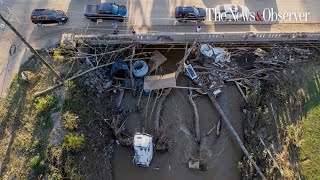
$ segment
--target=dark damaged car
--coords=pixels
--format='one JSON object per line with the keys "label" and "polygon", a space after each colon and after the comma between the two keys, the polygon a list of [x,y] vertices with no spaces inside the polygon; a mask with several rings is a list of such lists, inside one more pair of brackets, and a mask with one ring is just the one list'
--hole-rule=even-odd
{"label": "dark damaged car", "polygon": [[63,11],[62,10],[48,9],[35,9],[32,11],[31,20],[34,24],[50,24],[57,23],[60,25],[61,25],[67,22],[68,18],[67,14]]}
{"label": "dark damaged car", "polygon": [[87,4],[85,8],[85,11],[84,16],[92,21],[96,22],[98,20],[96,19],[109,20],[116,20],[122,22],[126,19],[128,15],[128,11],[125,5],[119,5],[115,3],[101,3],[99,4]]}
{"label": "dark damaged car", "polygon": [[188,6],[184,7],[180,6],[175,8],[175,18],[180,22],[185,21],[183,22],[190,21],[204,21],[206,18],[206,13],[205,9],[196,7],[194,6]]}

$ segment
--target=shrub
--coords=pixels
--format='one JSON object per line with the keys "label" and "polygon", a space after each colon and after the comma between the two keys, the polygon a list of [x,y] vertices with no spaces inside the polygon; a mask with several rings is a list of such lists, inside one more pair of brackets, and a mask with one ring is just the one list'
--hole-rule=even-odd
{"label": "shrub", "polygon": [[78,128],[79,117],[76,115],[68,111],[64,113],[63,116],[63,124],[66,129],[72,130]]}
{"label": "shrub", "polygon": [[48,177],[49,180],[62,180],[63,178],[63,176],[58,172],[55,172],[51,173]]}
{"label": "shrub", "polygon": [[63,178],[63,177],[59,169],[53,166],[50,166],[50,172],[48,176],[48,180],[62,180]]}
{"label": "shrub", "polygon": [[59,50],[64,51],[62,50],[66,50],[67,46],[66,44],[62,43],[60,43],[60,45]]}
{"label": "shrub", "polygon": [[84,146],[84,135],[82,134],[78,135],[80,134],[68,133],[65,138],[64,141],[63,146],[69,151],[77,151],[81,150]]}
{"label": "shrub", "polygon": [[36,175],[39,175],[44,173],[45,167],[45,163],[43,159],[38,155],[37,155],[33,157],[32,157],[30,161],[30,164],[32,169]]}
{"label": "shrub", "polygon": [[299,125],[295,125],[291,124],[292,125],[287,126],[286,133],[287,131],[287,141],[288,139],[289,143],[291,143],[297,147],[300,147],[301,146],[301,142],[302,142],[300,137],[301,131],[301,127]]}
{"label": "shrub", "polygon": [[54,95],[50,94],[43,97],[37,99],[35,108],[37,113],[39,114],[44,113],[50,110],[55,104],[56,103]]}
{"label": "shrub", "polygon": [[59,50],[54,50],[53,53],[53,57],[54,61],[61,62],[64,60],[64,56],[62,56]]}

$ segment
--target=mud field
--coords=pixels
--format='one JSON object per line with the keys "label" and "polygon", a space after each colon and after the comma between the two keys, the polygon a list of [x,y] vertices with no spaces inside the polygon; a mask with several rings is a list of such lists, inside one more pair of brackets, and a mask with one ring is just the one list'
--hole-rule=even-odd
{"label": "mud field", "polygon": [[[217,126],[220,116],[206,95],[195,97],[194,100],[197,106],[200,120],[201,140],[199,147],[194,137],[194,128],[192,107],[188,99],[189,90],[181,89],[173,89],[165,101],[161,120],[167,135],[173,142],[168,152],[155,152],[150,168],[143,168],[135,166],[132,162],[134,153],[132,147],[124,147],[120,145],[115,145],[112,164],[113,168],[113,178],[117,180],[134,179],[193,179],[240,179],[240,172],[238,168],[238,163],[242,158],[242,151],[230,134],[226,126],[221,121],[221,133],[219,137],[216,134],[216,127],[207,137],[206,135],[213,126]],[[231,120],[234,127],[242,138],[242,114],[240,110],[240,106],[242,98],[236,87],[231,85],[225,87],[218,98],[219,103]],[[131,134],[132,133],[141,131],[142,123],[146,123],[146,132],[152,134],[153,120],[150,116],[152,110],[152,106],[156,97],[152,95],[149,100],[149,104],[147,109],[148,96],[142,96],[142,111],[131,113],[127,118],[126,130]],[[167,54],[168,60],[163,66],[173,72],[175,63],[181,60],[184,54],[184,50],[177,50]],[[121,106],[126,109],[134,109],[139,98],[132,96],[131,92],[127,91],[122,102]],[[207,171],[192,170],[187,168],[187,163],[191,159],[199,159],[207,165]],[[177,86],[191,86],[189,78],[183,76],[179,76]]]}

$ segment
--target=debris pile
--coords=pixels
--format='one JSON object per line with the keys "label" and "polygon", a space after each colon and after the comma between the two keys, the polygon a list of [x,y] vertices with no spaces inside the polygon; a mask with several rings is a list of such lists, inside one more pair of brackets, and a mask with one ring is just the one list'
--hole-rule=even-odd
{"label": "debris pile", "polygon": [[[228,82],[239,82],[241,86],[247,89],[253,88],[257,88],[261,85],[261,81],[272,81],[279,78],[278,77],[286,65],[307,61],[311,54],[316,54],[310,51],[312,50],[286,46],[280,49],[277,45],[272,48],[265,48],[265,51],[261,48],[238,48],[230,53],[230,58],[224,61],[217,61],[217,51],[225,55],[228,54],[223,48],[213,48],[211,45],[205,44],[200,47],[201,56],[196,50],[193,55],[198,61],[192,60],[186,62],[192,65],[198,76],[198,81],[202,84],[206,85],[211,90],[221,89],[224,84]],[[214,56],[215,61],[211,60]]]}
{"label": "debris pile", "polygon": [[111,88],[113,82],[112,81],[107,74],[107,73],[106,69],[101,68],[96,70],[95,70],[88,73],[83,76],[84,81],[83,79],[84,84],[92,89],[93,89],[99,93],[102,93]]}
{"label": "debris pile", "polygon": [[[144,48],[140,48],[138,53],[135,53],[135,46],[132,46],[132,51],[128,52],[123,50],[129,47],[126,47],[118,50],[113,48],[113,53],[105,52],[98,54],[86,54],[83,56],[95,56],[96,58],[81,57],[85,63],[87,70],[81,75],[84,84],[91,90],[101,95],[110,91],[110,96],[115,96],[119,95],[120,102],[114,103],[113,113],[103,120],[113,132],[116,141],[123,145],[132,145],[133,141],[133,134],[128,134],[126,127],[128,114],[135,112],[139,113],[142,122],[149,117],[146,112],[149,107],[152,107],[150,118],[153,122],[153,128],[148,130],[152,136],[156,150],[168,150],[171,140],[167,135],[161,120],[161,111],[165,103],[166,98],[170,93],[172,88],[180,88],[189,89],[189,100],[193,107],[195,119],[195,139],[201,145],[201,137],[198,112],[193,98],[201,94],[206,94],[210,95],[210,99],[217,97],[221,92],[226,83],[234,83],[246,101],[248,92],[260,88],[265,81],[277,81],[284,71],[284,68],[288,65],[306,61],[313,54],[312,50],[288,46],[281,48],[277,46],[270,48],[258,47],[260,48],[229,48],[215,47],[209,44],[197,44],[195,41],[192,46],[186,45],[184,57],[176,64],[177,66],[167,71],[163,70],[167,60],[166,54],[159,50],[154,50],[151,52],[143,52]],[[133,110],[129,110],[121,107],[121,101],[124,95],[124,90],[129,90],[134,96],[138,96],[137,109]],[[190,80],[190,84],[195,87],[181,87],[177,86],[177,77],[183,72]],[[204,164],[196,162],[190,162],[189,166],[197,169]],[[139,104],[143,96],[147,107],[144,110]],[[140,123],[142,128],[138,132],[145,133],[144,123]],[[150,96],[156,96],[153,103],[149,103]],[[220,123],[217,127],[217,134],[220,134]],[[172,48],[170,47],[167,52]]]}

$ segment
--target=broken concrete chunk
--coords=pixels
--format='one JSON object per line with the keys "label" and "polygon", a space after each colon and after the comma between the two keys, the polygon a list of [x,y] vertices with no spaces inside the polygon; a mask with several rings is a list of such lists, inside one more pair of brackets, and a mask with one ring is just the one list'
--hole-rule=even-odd
{"label": "broken concrete chunk", "polygon": [[70,48],[72,49],[76,47],[76,43],[75,36],[73,33],[64,33],[62,36],[60,43],[61,44],[67,45],[66,46],[66,48]]}

